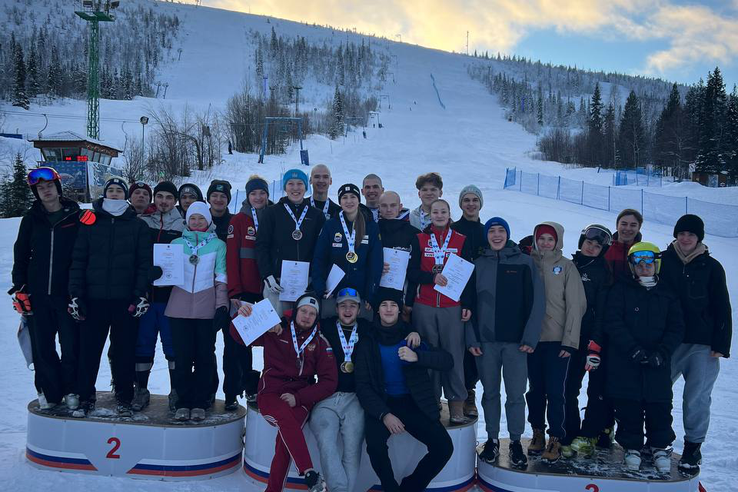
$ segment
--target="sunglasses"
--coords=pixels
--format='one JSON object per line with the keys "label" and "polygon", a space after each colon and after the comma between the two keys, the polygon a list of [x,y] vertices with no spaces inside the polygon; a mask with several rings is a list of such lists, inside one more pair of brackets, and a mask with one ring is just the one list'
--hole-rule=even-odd
{"label": "sunglasses", "polygon": [[58,174],[54,169],[47,167],[40,167],[34,169],[30,171],[27,177],[27,181],[30,186],[34,186],[39,183],[40,180],[47,181],[53,181],[61,179]]}
{"label": "sunglasses", "polygon": [[610,246],[612,242],[612,237],[609,232],[599,228],[593,227],[584,230],[585,239],[591,240],[596,242],[603,246]]}
{"label": "sunglasses", "polygon": [[349,296],[358,297],[359,295],[358,291],[356,289],[347,287],[342,289],[338,292],[337,297],[342,297]]}
{"label": "sunglasses", "polygon": [[631,254],[630,256],[630,260],[632,264],[636,265],[641,263],[650,264],[654,263],[656,260],[660,259],[661,254],[657,254],[651,251],[639,251]]}

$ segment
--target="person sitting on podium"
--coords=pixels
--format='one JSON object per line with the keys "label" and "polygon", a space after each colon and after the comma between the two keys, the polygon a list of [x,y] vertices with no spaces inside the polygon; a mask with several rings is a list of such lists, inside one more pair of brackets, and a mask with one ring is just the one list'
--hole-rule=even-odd
{"label": "person sitting on podium", "polygon": [[[365,436],[367,443],[367,451],[373,468],[380,480],[383,490],[388,492],[401,491],[406,492],[423,491],[433,479],[441,472],[453,453],[453,444],[447,430],[440,421],[440,413],[428,370],[449,371],[453,366],[453,358],[448,352],[422,344],[414,350],[406,338],[409,333],[408,325],[398,318],[403,303],[401,290],[379,288],[377,298],[378,314],[375,318],[373,329],[361,338],[355,349],[355,381],[358,398],[365,412]],[[398,486],[388,453],[387,441],[392,434],[400,434],[406,431],[427,446],[428,451],[411,474],[403,479]]]}

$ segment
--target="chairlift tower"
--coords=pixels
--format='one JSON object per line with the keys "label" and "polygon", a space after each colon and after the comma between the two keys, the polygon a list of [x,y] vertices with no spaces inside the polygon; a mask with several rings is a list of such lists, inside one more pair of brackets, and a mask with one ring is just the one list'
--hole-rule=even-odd
{"label": "chairlift tower", "polygon": [[74,13],[89,23],[88,59],[87,100],[88,107],[87,120],[87,137],[99,140],[99,41],[100,37],[99,30],[99,23],[115,21],[111,11],[118,8],[120,3],[118,0],[82,0],[83,10]]}

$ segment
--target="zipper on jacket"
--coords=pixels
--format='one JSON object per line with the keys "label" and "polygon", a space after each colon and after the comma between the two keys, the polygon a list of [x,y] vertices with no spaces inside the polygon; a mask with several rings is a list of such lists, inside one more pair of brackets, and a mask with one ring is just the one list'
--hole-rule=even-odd
{"label": "zipper on jacket", "polygon": [[54,247],[55,229],[57,225],[63,222],[68,218],[77,212],[72,212],[64,217],[60,220],[51,226],[51,243],[50,252],[49,275],[48,290],[47,294],[51,297],[52,291],[53,263]]}
{"label": "zipper on jacket", "polygon": [[[112,263],[113,255],[111,254],[107,257],[109,258],[108,265],[107,280],[106,284],[107,290],[107,298],[110,299],[111,295],[110,281],[111,277]],[[115,221],[115,217],[111,217],[111,230],[110,235],[111,239],[110,244],[111,252],[113,251],[113,247],[115,243],[115,227],[114,225]]]}

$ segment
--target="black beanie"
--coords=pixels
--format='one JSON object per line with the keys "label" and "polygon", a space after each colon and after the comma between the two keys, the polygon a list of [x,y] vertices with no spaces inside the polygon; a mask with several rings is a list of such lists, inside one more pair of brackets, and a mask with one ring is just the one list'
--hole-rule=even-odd
{"label": "black beanie", "polygon": [[213,180],[210,185],[208,189],[206,194],[207,200],[209,203],[210,195],[215,192],[219,192],[224,193],[227,197],[229,204],[231,200],[231,185],[228,181],[222,180]]}
{"label": "black beanie", "polygon": [[704,238],[704,222],[699,216],[691,214],[686,214],[679,218],[674,228],[673,235],[676,239],[679,232],[690,232],[694,234],[698,237],[698,241],[702,242]]}
{"label": "black beanie", "polygon": [[180,199],[182,195],[187,193],[196,195],[196,201],[204,201],[202,192],[198,186],[194,184],[190,183],[185,183],[179,187],[177,195]]}
{"label": "black beanie", "polygon": [[107,189],[112,185],[118,185],[123,189],[124,193],[124,199],[129,199],[129,189],[127,183],[123,179],[116,177],[111,177],[105,184],[103,190],[103,199],[106,195]]}
{"label": "black beanie", "polygon": [[158,191],[171,193],[177,200],[178,198],[178,191],[176,186],[170,181],[162,181],[155,186],[154,191],[154,197]]}
{"label": "black beanie", "polygon": [[269,190],[268,183],[263,179],[259,177],[252,177],[247,183],[245,188],[247,194],[247,198],[250,193],[256,190],[262,190],[267,193],[267,197],[269,194]]}
{"label": "black beanie", "polygon": [[361,202],[361,193],[357,185],[350,183],[348,183],[341,186],[338,191],[338,198],[339,202],[344,194],[349,193],[355,194]]}
{"label": "black beanie", "polygon": [[375,302],[378,310],[379,305],[384,301],[394,301],[398,306],[401,312],[404,304],[403,297],[403,292],[399,290],[385,287],[380,287],[377,291],[375,298]]}

